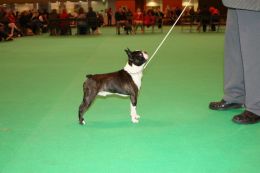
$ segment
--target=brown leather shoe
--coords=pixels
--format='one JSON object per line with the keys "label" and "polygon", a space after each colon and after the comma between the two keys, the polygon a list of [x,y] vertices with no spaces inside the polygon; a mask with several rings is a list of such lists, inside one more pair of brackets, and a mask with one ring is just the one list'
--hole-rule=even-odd
{"label": "brown leather shoe", "polygon": [[213,110],[226,110],[233,109],[242,108],[243,106],[243,104],[236,103],[232,103],[226,102],[226,101],[222,99],[221,101],[217,102],[212,102],[209,104],[209,108]]}
{"label": "brown leather shoe", "polygon": [[260,116],[257,115],[249,111],[245,110],[244,112],[238,115],[234,116],[232,120],[233,120],[233,122],[240,124],[254,124],[260,122]]}

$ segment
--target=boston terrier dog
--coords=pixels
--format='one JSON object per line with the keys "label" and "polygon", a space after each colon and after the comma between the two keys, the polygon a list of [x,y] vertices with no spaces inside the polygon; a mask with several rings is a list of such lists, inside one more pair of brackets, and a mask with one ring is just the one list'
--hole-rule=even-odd
{"label": "boston terrier dog", "polygon": [[131,119],[133,123],[138,123],[140,116],[137,114],[136,109],[138,93],[140,89],[144,66],[148,59],[148,54],[144,51],[131,51],[128,49],[125,50],[128,56],[128,61],[123,69],[116,72],[103,74],[87,75],[87,79],[84,83],[83,88],[84,95],[83,100],[80,106],[78,115],[80,124],[84,126],[85,122],[83,116],[97,95],[104,96],[112,94],[123,96],[129,96],[131,101],[130,107],[131,111]]}

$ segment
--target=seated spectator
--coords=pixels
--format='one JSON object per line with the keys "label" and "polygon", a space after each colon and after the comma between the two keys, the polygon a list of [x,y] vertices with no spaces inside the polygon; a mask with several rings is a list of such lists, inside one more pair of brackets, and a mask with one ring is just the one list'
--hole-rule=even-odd
{"label": "seated spectator", "polygon": [[0,23],[0,41],[5,40],[5,41],[9,41],[13,40],[11,35],[7,35],[9,34],[6,32],[4,24]]}
{"label": "seated spectator", "polygon": [[6,11],[0,4],[0,41],[4,40],[7,41],[13,40],[12,35],[11,36],[8,32],[8,20],[6,15]]}
{"label": "seated spectator", "polygon": [[126,32],[126,34],[128,34],[132,33],[132,28],[133,18],[133,14],[131,10],[127,8],[124,8],[124,10],[126,17],[126,22],[124,28],[124,29]]}
{"label": "seated spectator", "polygon": [[42,25],[39,19],[39,12],[35,10],[35,11],[32,12],[31,17],[31,21],[30,26],[34,34],[36,35],[40,34]]}
{"label": "seated spectator", "polygon": [[4,7],[0,5],[0,23],[4,24],[2,23],[2,19],[3,20],[6,13]]}
{"label": "seated spectator", "polygon": [[141,28],[141,31],[144,32],[143,26],[144,20],[144,16],[140,8],[138,8],[135,13],[133,18],[134,32],[135,34],[137,30],[137,29],[140,25]]}
{"label": "seated spectator", "polygon": [[157,22],[158,28],[161,28],[162,27],[164,14],[160,9],[159,7],[155,9],[154,13],[155,19],[156,24]]}
{"label": "seated spectator", "polygon": [[53,9],[49,15],[49,23],[48,21],[49,25],[50,35],[54,35],[54,36],[59,34],[59,21],[58,23],[59,16],[56,9]]}
{"label": "seated spectator", "polygon": [[126,14],[123,8],[119,8],[119,9],[120,10],[116,11],[115,16],[116,24],[117,34],[120,35],[120,28],[123,27],[123,28],[125,27],[127,23],[127,19]]}
{"label": "seated spectator", "polygon": [[31,24],[31,17],[28,11],[23,11],[20,16],[19,20],[19,24],[22,32],[23,34],[24,35],[29,36],[34,35],[32,31]]}
{"label": "seated spectator", "polygon": [[66,35],[70,34],[70,23],[68,19],[69,19],[69,16],[66,9],[64,8],[59,15],[59,19],[61,19],[60,24],[59,22],[60,30],[60,35]]}
{"label": "seated spectator", "polygon": [[146,14],[144,16],[144,26],[149,27],[154,25],[155,23],[155,16],[153,15],[153,11],[152,10],[148,10]]}
{"label": "seated spectator", "polygon": [[14,15],[12,10],[8,10],[6,14],[6,17],[8,21],[8,26],[10,29],[10,36],[14,36],[15,33],[16,35],[17,36],[21,36],[22,34],[20,30],[17,26],[16,24],[16,20],[15,15]]}
{"label": "seated spectator", "polygon": [[88,25],[91,29],[91,33],[94,34],[99,34],[98,27],[98,19],[97,15],[95,11],[94,12],[91,6],[90,8],[89,6],[88,11],[86,15],[87,23]]}
{"label": "seated spectator", "polygon": [[98,21],[98,26],[99,28],[103,26],[104,24],[104,17],[102,13],[100,12],[97,13]]}
{"label": "seated spectator", "polygon": [[84,35],[88,33],[87,28],[88,30],[86,19],[86,15],[83,8],[81,7],[80,7],[78,12],[77,21],[78,19],[77,24],[78,34],[80,35]]}
{"label": "seated spectator", "polygon": [[39,20],[41,24],[41,32],[43,33],[47,33],[48,31],[48,14],[45,10],[45,12],[40,11],[42,12],[39,12]]}
{"label": "seated spectator", "polygon": [[7,35],[6,30],[4,23],[5,10],[0,4],[0,41],[2,41],[6,36]]}
{"label": "seated spectator", "polygon": [[177,18],[175,10],[177,9],[174,7],[167,6],[164,13],[165,13],[166,23],[167,24],[171,25],[175,22]]}

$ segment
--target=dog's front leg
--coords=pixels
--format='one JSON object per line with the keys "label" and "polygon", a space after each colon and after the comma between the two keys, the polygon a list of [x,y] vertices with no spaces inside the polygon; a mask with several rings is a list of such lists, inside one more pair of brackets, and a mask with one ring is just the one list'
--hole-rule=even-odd
{"label": "dog's front leg", "polygon": [[130,108],[131,110],[131,119],[133,123],[137,123],[140,121],[138,120],[140,117],[137,113],[136,109],[137,101],[137,97],[135,96],[130,96],[131,100]]}

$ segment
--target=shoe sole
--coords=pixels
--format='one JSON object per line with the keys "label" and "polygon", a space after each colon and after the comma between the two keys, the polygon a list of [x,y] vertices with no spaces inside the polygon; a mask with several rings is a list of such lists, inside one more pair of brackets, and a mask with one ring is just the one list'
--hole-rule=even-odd
{"label": "shoe sole", "polygon": [[259,119],[254,122],[248,122],[238,121],[234,119],[232,119],[233,122],[237,124],[241,124],[246,125],[255,124],[260,122],[260,119]]}
{"label": "shoe sole", "polygon": [[209,109],[214,110],[218,110],[223,111],[227,110],[236,109],[244,108],[244,106],[242,105],[233,105],[235,106],[231,106],[227,108],[221,108],[223,107],[218,108],[212,107],[209,106]]}

